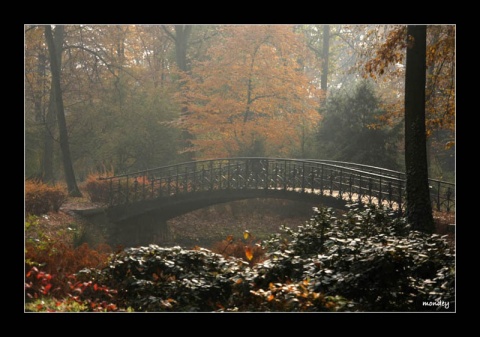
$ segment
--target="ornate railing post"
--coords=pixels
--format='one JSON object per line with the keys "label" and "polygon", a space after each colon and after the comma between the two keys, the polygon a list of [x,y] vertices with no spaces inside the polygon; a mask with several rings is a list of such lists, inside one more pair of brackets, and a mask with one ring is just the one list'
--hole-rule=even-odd
{"label": "ornate railing post", "polygon": [[146,198],[146,176],[144,175],[142,179],[143,180],[142,185],[142,200],[145,200]]}
{"label": "ornate railing post", "polygon": [[340,169],[339,182],[339,199],[343,199],[343,189],[342,191],[343,185],[343,168]]}
{"label": "ornate railing post", "polygon": [[227,165],[227,190],[230,190],[230,180],[231,178],[230,173],[230,169],[231,163],[230,165],[230,160],[228,160],[227,163],[228,167]]}
{"label": "ornate railing post", "polygon": [[368,180],[368,188],[369,192],[368,199],[368,203],[371,204],[372,202],[372,179],[371,176]]}
{"label": "ornate railing post", "polygon": [[330,170],[330,195],[334,194],[333,193],[333,170]]}
{"label": "ornate railing post", "polygon": [[196,164],[194,168],[193,166],[193,172],[192,187],[192,191],[194,192],[196,191],[197,183],[197,169]]}
{"label": "ornate railing post", "polygon": [[155,196],[154,187],[155,179],[152,175],[151,180],[151,198],[152,200]]}
{"label": "ornate railing post", "polygon": [[269,163],[268,159],[265,159],[265,164],[266,162],[265,169],[265,190],[268,190],[269,188],[269,181],[270,183],[269,174]]}
{"label": "ornate railing post", "polygon": [[323,196],[324,192],[324,166],[325,165],[321,164],[320,182],[320,195]]}
{"label": "ornate railing post", "polygon": [[437,211],[440,211],[441,206],[440,197],[440,190],[441,186],[440,185],[440,181],[438,182],[437,199]]}
{"label": "ornate railing post", "polygon": [[398,189],[398,200],[397,202],[399,206],[400,213],[402,214],[403,212],[403,188],[402,183],[400,183]]}
{"label": "ornate railing post", "polygon": [[135,202],[137,201],[137,197],[138,181],[136,176],[135,176],[133,184],[134,193],[133,197],[133,201]]}
{"label": "ornate railing post", "polygon": [[305,191],[305,162],[302,162],[302,177],[301,188],[301,192],[304,193]]}
{"label": "ornate railing post", "polygon": [[210,161],[210,165],[209,163],[210,169],[209,167],[210,171],[210,184],[209,188],[211,192],[214,188],[214,178],[213,173],[214,175],[213,165],[213,161]]}
{"label": "ornate railing post", "polygon": [[126,203],[129,203],[129,193],[130,195],[129,190],[129,177],[127,174],[126,183]]}
{"label": "ornate railing post", "polygon": [[392,186],[392,182],[390,180],[388,183],[388,187],[389,203],[389,207],[392,208],[393,208],[393,198],[392,194],[393,194]]}
{"label": "ornate railing post", "polygon": [[311,167],[311,193],[314,194],[315,192],[315,169],[312,165]]}
{"label": "ornate railing post", "polygon": [[353,176],[354,175],[350,174],[349,179],[349,187],[348,198],[349,196],[348,200],[351,202],[352,202],[352,198],[353,192],[352,193],[353,180]]}
{"label": "ornate railing post", "polygon": [[237,160],[236,167],[236,176],[237,174],[236,181],[237,181],[236,188],[238,190],[240,186],[240,168],[239,163]]}
{"label": "ornate railing post", "polygon": [[359,179],[359,183],[358,196],[358,200],[356,200],[360,203],[358,204],[362,204],[362,177],[360,174]]}
{"label": "ornate railing post", "polygon": [[380,175],[379,180],[379,193],[378,202],[378,206],[381,206],[383,203],[382,185],[382,178]]}
{"label": "ornate railing post", "polygon": [[449,186],[447,189],[446,198],[447,208],[447,212],[450,212],[450,200],[452,192],[451,193],[451,189]]}
{"label": "ornate railing post", "polygon": [[113,194],[113,179],[110,179],[109,184],[109,205],[112,206],[113,204],[114,197]]}
{"label": "ornate railing post", "polygon": [[167,181],[167,195],[170,196],[171,196],[171,176],[168,176]]}
{"label": "ornate railing post", "polygon": [[202,174],[201,181],[200,190],[202,191],[206,190],[204,189],[205,179],[205,169],[203,163],[202,165],[202,172],[201,176]]}
{"label": "ornate railing post", "polygon": [[273,184],[276,191],[277,187],[278,181],[277,182],[278,174],[278,164],[276,161],[275,164],[274,175]]}
{"label": "ornate railing post", "polygon": [[175,184],[176,184],[175,189],[175,195],[178,195],[179,193],[180,186],[179,185],[179,166],[176,167],[176,171]]}

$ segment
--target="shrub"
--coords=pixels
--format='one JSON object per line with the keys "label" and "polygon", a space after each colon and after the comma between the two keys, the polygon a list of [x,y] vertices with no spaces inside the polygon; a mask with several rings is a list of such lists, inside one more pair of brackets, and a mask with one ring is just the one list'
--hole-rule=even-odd
{"label": "shrub", "polygon": [[27,214],[38,215],[45,214],[51,211],[57,212],[65,201],[67,197],[67,195],[64,188],[50,186],[41,182],[32,180],[27,180],[25,183],[25,210]]}
{"label": "shrub", "polygon": [[[59,298],[68,294],[71,275],[77,272],[82,268],[91,267],[101,268],[106,265],[109,256],[111,252],[111,248],[105,244],[98,245],[97,249],[91,249],[86,242],[74,248],[73,239],[65,234],[66,230],[58,230],[52,233],[48,233],[42,229],[37,216],[31,215],[27,217],[25,224],[25,263],[26,279],[25,283],[27,299],[33,300],[45,295],[51,295]],[[50,285],[46,288],[41,288],[46,286],[45,281]],[[43,291],[47,288],[47,292]]]}
{"label": "shrub", "polygon": [[[110,180],[100,180],[95,174],[90,174],[87,178],[84,187],[89,197],[90,201],[106,204],[110,202],[118,202],[122,200],[115,200],[116,198],[124,198],[127,196],[133,199],[139,197],[145,197],[152,194],[151,190],[151,182],[146,176],[132,177],[128,184],[126,179],[121,179],[112,181]],[[110,194],[111,188],[118,191],[122,193],[116,193],[112,196]],[[109,200],[113,196],[114,200]]]}
{"label": "shrub", "polygon": [[58,299],[58,297],[51,296],[47,297],[52,286],[52,275],[39,271],[35,266],[26,274],[25,290],[28,298],[32,299],[25,304],[25,311],[44,312],[82,312],[86,311],[97,312],[102,312],[119,311],[116,305],[110,302],[116,292],[104,286],[91,282],[84,282],[78,281],[74,275],[69,276],[68,284],[69,288],[63,298]]}
{"label": "shrub", "polygon": [[[411,231],[404,218],[394,217],[390,210],[373,206],[367,206],[363,208],[354,207],[341,219],[336,219],[330,210],[316,210],[313,219],[295,232],[287,228],[282,228],[288,239],[278,235],[263,243],[271,258],[267,264],[258,266],[259,274],[255,281],[265,283],[307,279],[314,283],[313,290],[328,295],[335,296],[339,295],[352,301],[356,310],[367,311],[413,311],[454,310],[455,300],[455,258],[453,248],[449,245],[444,236]],[[425,306],[424,302],[443,302],[449,302],[449,307],[438,307]]]}
{"label": "shrub", "polygon": [[[262,246],[266,250],[268,259],[252,266],[240,258],[222,256],[206,249],[185,250],[180,247],[164,248],[153,245],[147,247],[129,248],[112,256],[107,267],[100,270],[86,268],[77,273],[77,280],[86,287],[96,284],[104,289],[112,289],[107,299],[103,299],[93,292],[83,292],[82,300],[91,303],[109,303],[117,308],[130,308],[135,311],[219,311],[223,312],[246,311],[374,311],[455,311],[455,252],[442,235],[411,231],[404,218],[393,215],[389,209],[373,206],[353,207],[339,219],[334,217],[331,209],[315,209],[313,218],[295,231],[282,226],[282,232],[263,242]],[[224,245],[224,249],[233,246],[231,237]]]}
{"label": "shrub", "polygon": [[84,185],[84,189],[85,189],[89,197],[90,201],[104,203],[108,203],[109,199],[110,184],[109,180],[99,180],[97,176],[93,174],[89,174]]}
{"label": "shrub", "polygon": [[99,272],[91,269],[85,269],[79,272],[78,277],[85,282],[92,281],[117,290],[116,303],[118,307],[130,307],[137,311],[215,311],[224,306],[232,292],[233,278],[249,265],[239,259],[231,258],[227,259],[206,249],[186,250],[179,247],[165,248],[150,244],[148,247],[128,248],[113,257],[108,267]]}

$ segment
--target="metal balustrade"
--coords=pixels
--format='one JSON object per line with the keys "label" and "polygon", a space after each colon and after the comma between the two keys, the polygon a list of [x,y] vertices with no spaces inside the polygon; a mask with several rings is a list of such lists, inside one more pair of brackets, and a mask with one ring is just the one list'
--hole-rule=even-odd
{"label": "metal balustrade", "polygon": [[[373,203],[386,205],[401,212],[405,211],[405,173],[370,166],[351,163],[321,160],[310,160],[252,157],[242,158],[228,158],[196,161],[167,166],[121,175],[98,178],[108,182],[109,206],[114,206],[164,197],[172,197],[188,193],[203,192],[218,190],[273,190],[291,192],[316,194],[320,196],[330,196],[350,202]],[[451,212],[455,210],[455,185],[447,182],[430,179],[432,208],[436,210]]]}

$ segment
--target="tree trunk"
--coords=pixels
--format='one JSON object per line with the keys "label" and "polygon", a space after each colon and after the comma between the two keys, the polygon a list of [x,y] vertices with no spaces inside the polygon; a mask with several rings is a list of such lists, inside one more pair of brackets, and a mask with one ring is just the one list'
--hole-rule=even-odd
{"label": "tree trunk", "polygon": [[[59,131],[60,148],[61,148],[65,177],[69,196],[76,197],[81,197],[82,195],[76,183],[70,152],[67,129],[62,96],[60,80],[61,72],[61,59],[57,59],[57,49],[60,51],[62,47],[61,45],[56,46],[53,38],[51,26],[46,24],[45,29],[45,36],[49,52],[50,60],[50,65],[52,76],[52,87],[54,88],[55,108],[57,115],[57,119]],[[64,27],[60,25],[55,27],[55,33],[58,34],[58,40],[56,35],[56,40],[57,41],[63,41],[63,33]]]}
{"label": "tree trunk", "polygon": [[407,221],[411,224],[412,229],[432,233],[434,228],[428,181],[428,172],[426,146],[425,103],[426,63],[426,26],[422,25],[408,25],[407,32],[406,71],[405,86],[405,155],[406,177],[406,209]]}
{"label": "tree trunk", "polygon": [[[432,104],[434,93],[436,89],[435,84],[434,76],[435,66],[433,62],[427,67],[426,90],[426,96],[425,101],[427,107]],[[434,142],[432,133],[427,139],[427,163],[429,171],[429,176],[431,176],[435,173],[432,159],[435,155],[433,146]],[[432,34],[431,41],[432,44],[436,44],[439,39],[439,30],[434,29],[434,33]],[[426,113],[426,121],[429,117]]]}
{"label": "tree trunk", "polygon": [[49,105],[46,113],[45,120],[44,143],[44,151],[42,163],[42,181],[45,183],[53,183],[54,181],[53,167],[54,147],[54,139],[53,137],[55,125],[55,100],[53,86],[50,90]]}
{"label": "tree trunk", "polygon": [[[188,73],[189,69],[187,59],[187,52],[188,42],[192,29],[192,25],[175,25],[175,49],[176,61],[177,65],[182,72]],[[191,141],[193,138],[193,136],[188,130],[184,129],[181,134],[182,141],[186,151],[191,146]],[[192,151],[187,151],[184,154],[184,161],[192,161],[195,157],[195,153]],[[188,118],[189,112],[185,104],[181,109],[181,114],[183,118]],[[183,87],[183,82],[181,84]]]}
{"label": "tree trunk", "polygon": [[177,66],[184,72],[188,72],[187,53],[188,40],[192,30],[192,25],[175,25],[175,44],[176,60]]}
{"label": "tree trunk", "polygon": [[330,30],[330,26],[328,25],[324,25],[323,28],[323,38],[322,63],[321,84],[321,88],[325,93],[327,90],[327,83],[329,64],[329,48]]}
{"label": "tree trunk", "polygon": [[55,120],[53,118],[53,124],[51,116],[54,112],[51,110],[54,103],[52,99],[52,88],[50,92],[49,106],[46,110],[43,101],[43,97],[45,94],[44,83],[44,79],[46,75],[47,56],[43,52],[38,55],[37,73],[38,73],[37,87],[39,91],[34,97],[35,99],[35,118],[37,122],[41,122],[45,127],[43,131],[44,144],[40,177],[43,183],[51,183],[54,181],[53,166],[53,139],[51,135],[54,125]]}

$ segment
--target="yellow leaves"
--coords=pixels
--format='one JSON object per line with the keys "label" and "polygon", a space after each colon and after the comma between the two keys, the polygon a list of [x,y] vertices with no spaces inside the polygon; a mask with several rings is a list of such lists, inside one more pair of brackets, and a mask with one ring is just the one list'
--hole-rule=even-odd
{"label": "yellow leaves", "polygon": [[251,237],[251,235],[249,231],[247,230],[245,230],[243,234],[244,239],[246,240]]}
{"label": "yellow leaves", "polygon": [[445,149],[447,150],[451,148],[455,145],[455,142],[453,141],[448,141],[445,145]]}

